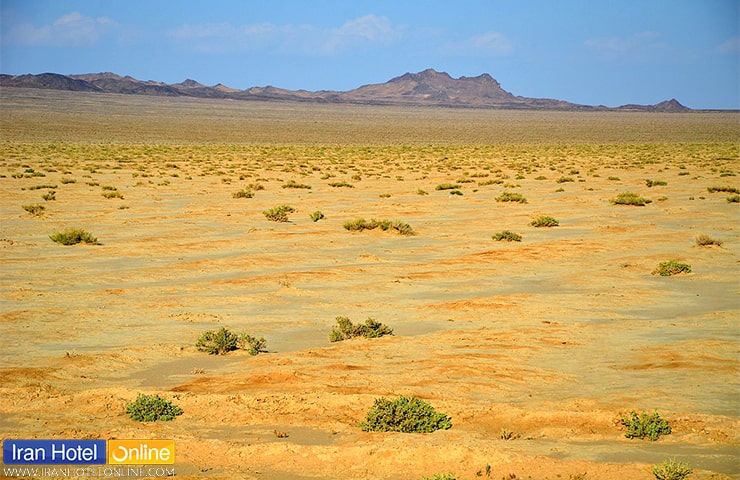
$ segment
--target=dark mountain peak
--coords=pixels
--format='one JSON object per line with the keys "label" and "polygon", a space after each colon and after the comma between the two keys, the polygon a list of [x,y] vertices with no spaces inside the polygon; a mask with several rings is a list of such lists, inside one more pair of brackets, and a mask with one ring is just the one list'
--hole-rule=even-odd
{"label": "dark mountain peak", "polygon": [[691,110],[686,107],[679,102],[674,98],[661,102],[655,105],[655,110],[665,112],[675,112],[686,111]]}
{"label": "dark mountain peak", "polygon": [[194,80],[188,78],[182,82],[175,84],[171,85],[174,87],[189,88],[202,88],[206,86]]}

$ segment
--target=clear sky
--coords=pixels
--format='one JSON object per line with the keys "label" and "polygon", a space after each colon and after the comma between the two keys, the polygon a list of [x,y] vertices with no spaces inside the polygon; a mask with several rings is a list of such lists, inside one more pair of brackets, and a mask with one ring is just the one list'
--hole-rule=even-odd
{"label": "clear sky", "polygon": [[456,77],[489,73],[514,95],[551,98],[592,105],[652,104],[674,97],[691,108],[740,108],[740,14],[736,0],[217,0],[0,0],[0,72],[10,74],[54,72],[66,74],[110,71],[140,79],[177,83],[189,77],[209,86],[219,83],[238,89],[270,85],[288,89],[347,90],[371,83],[381,83],[404,73],[433,68]]}

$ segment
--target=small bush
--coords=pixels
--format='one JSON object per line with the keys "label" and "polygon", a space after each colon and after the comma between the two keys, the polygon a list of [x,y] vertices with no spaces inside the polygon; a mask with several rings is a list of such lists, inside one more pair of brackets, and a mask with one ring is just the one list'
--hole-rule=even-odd
{"label": "small bush", "polygon": [[423,480],[456,480],[456,478],[455,474],[451,473],[446,473],[442,474],[438,473],[433,475],[429,477],[424,477]]}
{"label": "small bush", "polygon": [[737,187],[725,186],[712,186],[707,188],[707,189],[709,193],[722,192],[732,193],[736,194],[740,194],[740,189],[736,188]]}
{"label": "small bush", "polygon": [[268,220],[278,222],[288,222],[288,214],[295,212],[294,208],[286,205],[282,205],[268,210],[263,211],[263,213]]}
{"label": "small bush", "polygon": [[342,182],[333,182],[328,184],[332,187],[343,187],[354,188],[354,185],[351,184],[345,181],[340,181]]}
{"label": "small bush", "polygon": [[721,246],[723,242],[719,239],[715,239],[705,234],[699,234],[695,239],[696,245],[699,246],[711,246],[709,245]]}
{"label": "small bush", "polygon": [[29,213],[33,215],[39,215],[45,210],[45,206],[41,204],[32,204],[30,205],[23,205],[22,208]]}
{"label": "small bush", "polygon": [[620,179],[619,177],[615,176],[610,176],[606,179],[612,181],[619,181]]}
{"label": "small bush", "polygon": [[625,436],[628,438],[638,438],[642,439],[647,438],[652,441],[656,441],[662,435],[667,435],[671,433],[671,428],[666,420],[661,417],[656,410],[652,415],[644,412],[638,415],[635,411],[632,411],[629,416],[621,416],[620,422],[626,429]]}
{"label": "small bush", "polygon": [[249,199],[254,197],[254,193],[252,190],[248,189],[242,189],[232,194],[233,199],[234,198],[245,198]]}
{"label": "small bush", "polygon": [[282,188],[306,189],[310,189],[312,188],[310,185],[297,183],[293,180],[290,180],[282,185]]}
{"label": "small bush", "polygon": [[63,178],[59,181],[63,184],[71,184],[76,183],[76,179],[70,178],[65,178],[67,177]]}
{"label": "small bush", "polygon": [[422,189],[418,189],[416,193],[418,193],[416,194],[422,196],[429,195],[427,194],[429,193]]}
{"label": "small bush", "polygon": [[646,187],[650,188],[654,186],[667,186],[668,184],[666,181],[645,179]]}
{"label": "small bush", "polygon": [[58,185],[52,184],[38,184],[40,185],[36,185],[28,187],[28,190],[49,189],[56,189]]}
{"label": "small bush", "polygon": [[415,397],[401,396],[393,401],[383,398],[376,399],[374,404],[368,412],[365,421],[360,424],[360,428],[364,431],[413,433],[429,433],[442,429],[449,429],[452,425],[449,416],[443,413],[436,412],[434,408],[428,403]]}
{"label": "small bush", "polygon": [[237,347],[243,350],[247,350],[249,354],[253,356],[266,351],[266,341],[264,337],[257,338],[243,332],[239,337],[237,341]]}
{"label": "small bush", "polygon": [[453,190],[461,188],[461,185],[457,184],[445,183],[444,184],[440,184],[435,187],[435,190],[441,191],[442,190]]}
{"label": "small bush", "polygon": [[329,334],[329,338],[330,342],[334,342],[341,341],[356,337],[377,338],[387,335],[393,335],[393,329],[369,317],[364,324],[353,324],[348,317],[337,316],[336,319],[337,325],[333,326]]}
{"label": "small bush", "polygon": [[449,193],[451,195],[463,196],[463,192],[460,190],[454,189],[456,190],[450,190]]}
{"label": "small bush", "polygon": [[313,222],[316,222],[320,220],[325,218],[324,214],[320,211],[316,211],[310,214],[310,217]]}
{"label": "small bush", "polygon": [[183,414],[183,410],[168,400],[162,398],[157,395],[149,395],[139,394],[136,400],[130,403],[126,407],[126,412],[132,420],[143,422],[164,421],[168,421],[172,420],[177,416]]}
{"label": "small bush", "polygon": [[687,463],[678,462],[674,459],[666,460],[660,464],[654,465],[652,467],[652,472],[657,480],[682,480],[692,473],[694,472]]}
{"label": "small bush", "polygon": [[553,217],[547,216],[541,216],[529,222],[532,227],[553,227],[559,225],[559,221]]}
{"label": "small bush", "polygon": [[344,228],[349,231],[355,231],[372,230],[376,228],[379,228],[384,231],[390,230],[394,230],[403,235],[414,235],[413,229],[409,224],[400,221],[380,220],[371,219],[369,222],[363,218],[359,218],[352,221],[348,221],[343,224]]}
{"label": "small bush", "polygon": [[732,195],[727,197],[727,202],[730,203],[740,203],[740,195]]}
{"label": "small bush", "polygon": [[65,245],[73,245],[81,243],[96,245],[100,244],[97,239],[85,230],[81,229],[70,228],[63,231],[54,233],[49,236],[52,241]]}
{"label": "small bush", "polygon": [[514,192],[504,192],[500,195],[494,199],[498,202],[516,202],[526,204],[527,202],[526,198],[522,194]]}
{"label": "small bush", "polygon": [[50,191],[46,193],[41,195],[41,198],[46,201],[54,201],[56,200],[55,191]]}
{"label": "small bush", "polygon": [[643,206],[653,202],[650,200],[639,196],[639,195],[632,192],[623,192],[625,193],[620,193],[617,197],[610,199],[610,203],[617,205],[624,205]]}
{"label": "small bush", "polygon": [[516,233],[509,230],[505,230],[495,234],[492,238],[497,241],[521,242],[522,236]]}
{"label": "small bush", "polygon": [[676,260],[671,260],[667,262],[661,262],[652,273],[653,275],[668,276],[676,275],[684,273],[691,273],[691,268],[689,264],[681,263]]}
{"label": "small bush", "polygon": [[123,199],[124,197],[122,193],[116,190],[107,190],[102,193],[102,196],[109,199],[114,198]]}
{"label": "small bush", "polygon": [[562,176],[555,182],[560,183],[574,182],[574,180],[572,177],[568,177]]}
{"label": "small bush", "polygon": [[209,330],[200,335],[196,343],[196,347],[199,351],[203,351],[213,355],[218,354],[223,355],[238,348],[237,345],[239,339],[238,335],[223,327],[221,327],[218,331]]}

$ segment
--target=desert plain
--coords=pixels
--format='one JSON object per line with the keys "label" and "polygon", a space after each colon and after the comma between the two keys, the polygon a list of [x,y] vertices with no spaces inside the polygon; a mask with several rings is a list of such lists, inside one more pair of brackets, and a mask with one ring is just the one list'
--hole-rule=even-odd
{"label": "desert plain", "polygon": [[[551,112],[218,101],[42,91],[3,88],[0,117],[0,438],[175,439],[177,477],[223,479],[420,479],[447,472],[459,479],[652,479],[651,466],[672,458],[691,464],[694,479],[740,479],[738,314],[740,251],[738,187],[740,136],[738,112],[648,113],[612,112]],[[452,428],[428,434],[364,432],[358,427],[376,398],[417,396],[451,417]],[[254,356],[242,351],[210,356],[194,347],[202,332],[222,327],[266,338],[267,352]],[[161,395],[185,411],[173,421],[142,423],[131,420],[124,410],[140,393]],[[339,315],[360,323],[371,317],[393,328],[395,335],[330,343],[328,334]],[[625,438],[621,415],[658,411],[673,431],[656,441]],[[343,225],[358,218],[399,220],[412,226],[413,236],[390,231],[347,231]],[[70,227],[87,229],[101,244],[64,246],[51,241],[50,234]],[[690,265],[692,271],[671,277],[652,274],[659,263],[672,260]],[[281,205],[294,207],[287,222],[270,222],[262,211]],[[628,191],[650,200],[645,206],[618,205],[610,201]],[[542,214],[559,220],[557,227],[537,228],[529,223]],[[492,236],[507,229],[523,236],[520,242],[495,241]],[[500,202],[504,192],[519,193],[527,202]],[[698,235],[706,235],[721,245],[697,245]],[[253,198],[236,198],[235,193],[249,189]],[[23,206],[44,206],[33,214]]]}

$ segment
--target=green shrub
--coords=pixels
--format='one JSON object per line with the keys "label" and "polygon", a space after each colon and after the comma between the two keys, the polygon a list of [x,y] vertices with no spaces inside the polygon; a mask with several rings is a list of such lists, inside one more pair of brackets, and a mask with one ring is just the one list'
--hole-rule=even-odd
{"label": "green shrub", "polygon": [[695,237],[695,241],[697,246],[708,246],[712,245],[721,246],[723,242],[719,239],[715,239],[705,234],[701,234]]}
{"label": "green shrub", "polygon": [[373,406],[367,413],[366,420],[360,424],[360,428],[364,431],[414,433],[429,433],[442,429],[449,429],[452,425],[449,416],[443,413],[439,413],[428,403],[415,397],[401,396],[393,401],[383,398],[376,399]]}
{"label": "green shrub", "polygon": [[108,199],[115,198],[123,199],[124,197],[122,193],[116,190],[107,190],[102,193],[102,197],[103,196]]}
{"label": "green shrub", "polygon": [[530,223],[531,226],[536,227],[553,227],[559,225],[559,221],[551,216],[541,216],[532,220]]}
{"label": "green shrub", "polygon": [[60,180],[62,184],[71,184],[76,183],[76,179],[70,178],[63,178]]}
{"label": "green shrub", "polygon": [[574,180],[572,177],[568,177],[562,176],[555,182],[560,183],[574,182]]}
{"label": "green shrub", "polygon": [[619,181],[620,179],[619,177],[615,176],[610,176],[606,179],[612,181]]}
{"label": "green shrub", "polygon": [[41,198],[46,201],[54,201],[56,200],[55,191],[50,191],[46,193],[41,195]]}
{"label": "green shrub", "polygon": [[199,351],[203,351],[213,355],[223,355],[231,351],[239,349],[247,350],[252,355],[256,355],[261,352],[265,352],[266,340],[261,337],[259,338],[243,333],[239,335],[223,327],[218,330],[210,330],[203,332],[196,342],[196,347]]}
{"label": "green shrub", "polygon": [[248,189],[242,189],[232,194],[233,199],[234,198],[245,198],[249,199],[254,197],[254,193],[252,190]]}
{"label": "green shrub", "polygon": [[526,198],[522,194],[514,192],[509,192],[505,191],[499,196],[494,199],[498,202],[516,202],[526,204],[527,202]]}
{"label": "green shrub", "polygon": [[49,236],[52,241],[65,245],[73,245],[81,243],[96,245],[100,244],[97,239],[88,232],[86,230],[73,228],[69,228],[63,231],[54,233]]}
{"label": "green shrub", "polygon": [[29,213],[33,215],[39,215],[45,210],[45,206],[41,204],[32,204],[30,205],[23,205],[22,208]]}
{"label": "green shrub", "polygon": [[288,222],[288,214],[295,212],[294,208],[286,205],[282,205],[268,210],[263,211],[263,213],[268,220],[278,222]]}
{"label": "green shrub", "polygon": [[652,467],[652,472],[657,480],[682,480],[692,473],[694,472],[687,463],[678,462],[674,459],[666,460],[660,464],[654,465]]}
{"label": "green shrub", "polygon": [[416,193],[418,193],[416,194],[422,196],[429,195],[427,194],[429,193],[422,189],[418,189]]}
{"label": "green shrub", "polygon": [[243,350],[247,350],[250,355],[256,355],[260,353],[266,352],[266,341],[264,337],[257,338],[245,333],[241,333],[237,341],[237,347]]}
{"label": "green shrub", "polygon": [[671,260],[667,262],[661,262],[652,273],[654,275],[666,276],[670,276],[685,273],[691,273],[691,269],[690,265],[678,262],[677,260]]}
{"label": "green shrub", "polygon": [[727,197],[727,202],[730,203],[740,203],[740,195],[732,195]]}
{"label": "green shrub", "polygon": [[522,236],[516,233],[509,230],[504,230],[493,235],[493,239],[497,241],[519,242],[522,240]]}
{"label": "green shrub", "polygon": [[444,183],[436,186],[435,190],[441,191],[439,190],[453,190],[461,188],[461,185],[458,184]]}
{"label": "green shrub", "polygon": [[359,218],[352,221],[348,221],[343,224],[344,228],[349,231],[355,231],[372,230],[376,228],[379,228],[384,231],[390,230],[394,230],[403,235],[414,235],[413,229],[409,224],[400,221],[380,220],[371,219],[369,222],[363,218]]}
{"label": "green shrub", "polygon": [[290,180],[282,185],[282,188],[306,189],[310,189],[312,188],[310,185],[297,183],[293,180]]}
{"label": "green shrub", "polygon": [[708,187],[707,189],[709,193],[722,192],[732,193],[736,194],[740,194],[740,189],[736,188],[737,187],[725,186],[711,186],[713,187]]}
{"label": "green shrub", "polygon": [[340,181],[342,182],[333,182],[328,184],[332,187],[343,187],[354,188],[354,185],[351,184],[345,181]]}
{"label": "green shrub", "polygon": [[457,189],[453,190],[450,190],[449,193],[451,195],[463,196],[464,195],[462,191]]}
{"label": "green shrub", "polygon": [[35,185],[27,188],[29,189],[27,190],[49,189],[56,189],[58,185],[52,184],[38,184],[40,185]]}
{"label": "green shrub", "polygon": [[310,214],[310,217],[313,222],[316,222],[320,220],[325,218],[324,214],[320,211],[316,211]]}
{"label": "green shrub", "polygon": [[168,421],[172,420],[177,416],[183,414],[183,410],[168,400],[162,398],[157,395],[149,395],[139,394],[136,400],[130,403],[126,407],[126,412],[132,420],[143,422],[164,421]]}
{"label": "green shrub", "polygon": [[238,348],[237,345],[239,339],[238,335],[223,327],[221,327],[218,331],[209,330],[201,334],[196,343],[196,347],[199,351],[203,351],[214,355],[216,354],[223,355]]}
{"label": "green shrub", "polygon": [[646,187],[650,188],[654,186],[667,186],[668,184],[666,181],[645,179]]}
{"label": "green shrub", "polygon": [[341,341],[356,337],[374,338],[378,338],[385,335],[393,335],[393,329],[371,318],[366,319],[365,324],[353,324],[348,317],[338,316],[336,319],[337,325],[333,326],[329,334],[329,338],[330,342],[334,342]]}
{"label": "green shrub", "polygon": [[438,473],[433,475],[429,477],[424,477],[423,480],[456,480],[456,478],[455,474],[451,473],[447,473],[443,474]]}
{"label": "green shrub", "polygon": [[623,192],[618,195],[614,198],[610,199],[610,203],[617,205],[623,205],[644,206],[652,202],[651,200],[639,196],[639,195],[632,192]]}
{"label": "green shrub", "polygon": [[644,412],[638,415],[635,411],[632,411],[629,416],[621,416],[620,422],[626,429],[625,436],[628,438],[638,438],[642,439],[647,438],[652,441],[656,441],[662,435],[667,435],[671,433],[671,428],[666,420],[661,417],[657,411],[651,414]]}

